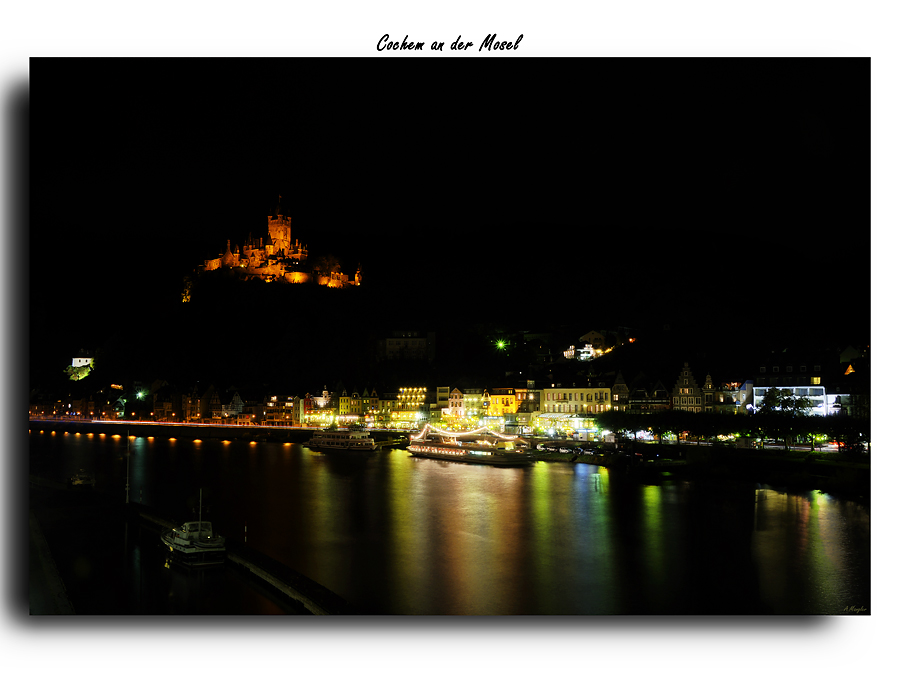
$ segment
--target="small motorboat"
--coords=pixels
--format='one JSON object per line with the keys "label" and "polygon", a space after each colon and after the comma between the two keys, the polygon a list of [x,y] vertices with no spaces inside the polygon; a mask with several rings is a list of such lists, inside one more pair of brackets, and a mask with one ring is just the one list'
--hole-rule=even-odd
{"label": "small motorboat", "polygon": [[179,528],[166,529],[161,532],[161,541],[168,550],[168,557],[177,563],[190,567],[198,567],[220,565],[224,564],[226,555],[225,538],[214,533],[211,522],[202,520],[202,489],[200,495],[200,504],[197,521],[186,522]]}
{"label": "small motorboat", "polygon": [[93,488],[95,485],[95,480],[94,476],[83,469],[81,469],[70,478],[70,487],[89,487]]}

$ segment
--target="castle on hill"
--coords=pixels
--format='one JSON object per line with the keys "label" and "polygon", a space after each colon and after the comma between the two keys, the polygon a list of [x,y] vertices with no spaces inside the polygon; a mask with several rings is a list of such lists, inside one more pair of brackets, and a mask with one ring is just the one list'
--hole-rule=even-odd
{"label": "castle on hill", "polygon": [[206,260],[199,268],[200,273],[223,269],[244,280],[259,279],[268,282],[293,283],[311,283],[331,287],[360,286],[362,269],[358,268],[353,279],[341,273],[340,266],[333,257],[326,256],[313,263],[308,262],[308,252],[296,238],[291,245],[291,216],[283,212],[279,195],[279,203],[267,217],[268,221],[267,237],[254,238],[249,235],[243,246],[231,247],[231,240],[227,241],[225,252],[217,257]]}

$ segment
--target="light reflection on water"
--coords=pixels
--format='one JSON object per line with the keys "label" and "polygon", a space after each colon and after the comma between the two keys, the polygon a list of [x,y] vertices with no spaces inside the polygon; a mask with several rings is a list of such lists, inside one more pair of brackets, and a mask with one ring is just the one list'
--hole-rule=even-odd
{"label": "light reflection on water", "polygon": [[364,613],[449,614],[792,613],[841,613],[845,605],[869,605],[869,508],[819,493],[787,494],[746,484],[712,485],[670,480],[646,486],[592,465],[539,462],[528,468],[500,468],[415,458],[400,450],[363,454],[314,452],[298,444],[233,442],[134,438],[126,461],[126,437],[31,434],[31,472],[63,480],[82,467],[97,474],[97,489],[124,492],[125,467],[130,469],[131,497],[177,518],[190,516],[202,486],[204,512],[226,536],[243,540],[245,524],[248,543],[340,594]]}
{"label": "light reflection on water", "polygon": [[[843,613],[843,608],[849,606],[870,606],[868,579],[870,521],[868,509],[859,504],[816,491],[799,494],[787,494],[768,489],[760,490],[756,505],[754,535],[754,554],[760,567],[760,586],[763,598],[777,613]],[[793,538],[785,536],[786,532],[794,532]]]}

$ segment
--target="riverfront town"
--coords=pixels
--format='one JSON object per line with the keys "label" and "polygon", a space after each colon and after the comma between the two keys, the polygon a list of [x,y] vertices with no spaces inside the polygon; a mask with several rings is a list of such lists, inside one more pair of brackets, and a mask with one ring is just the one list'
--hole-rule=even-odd
{"label": "riverfront town", "polygon": [[[195,653],[230,655],[247,643],[249,662],[258,668],[283,630],[291,631],[292,659],[346,665],[348,632],[367,666],[446,652],[449,635],[461,666],[533,667],[536,644],[547,649],[547,666],[788,663],[772,646],[789,642],[806,668],[828,660],[835,668],[834,644],[810,644],[810,635],[740,617],[792,617],[787,623],[825,627],[821,616],[885,615],[881,585],[872,586],[872,562],[887,537],[871,537],[871,508],[883,493],[870,487],[871,418],[884,401],[871,360],[885,357],[869,288],[889,273],[888,246],[872,246],[869,59],[539,59],[450,64],[379,59],[253,59],[252,73],[233,60],[31,60],[31,82],[11,103],[27,121],[27,337],[10,352],[27,371],[28,629],[45,615],[152,618],[182,643],[209,615],[224,649],[197,634]],[[132,671],[157,652],[75,631],[65,660],[95,663],[99,653]],[[241,642],[223,631],[221,617],[300,615]],[[835,619],[859,627],[843,650],[847,666],[879,651],[870,618]],[[532,617],[489,631],[441,616]],[[387,24],[363,39],[372,52],[378,36],[406,29]],[[308,614],[356,615],[326,624]],[[723,630],[740,633],[740,645],[723,642]]]}
{"label": "riverfront town", "polygon": [[601,316],[591,314],[550,331],[513,330],[502,322],[461,327],[459,320],[431,325],[411,317],[373,314],[360,262],[351,277],[342,272],[339,259],[329,253],[313,255],[292,230],[292,219],[278,196],[257,236],[249,235],[243,245],[228,240],[217,255],[203,260],[183,281],[180,299],[171,301],[206,325],[231,305],[254,303],[280,313],[289,293],[301,294],[320,321],[274,328],[264,324],[244,331],[259,336],[251,351],[233,336],[219,336],[204,350],[212,363],[203,377],[200,354],[179,363],[174,351],[157,342],[148,347],[146,359],[133,359],[134,344],[84,345],[58,373],[54,387],[33,387],[28,411],[32,419],[234,426],[236,438],[278,428],[344,428],[411,432],[426,427],[458,432],[483,428],[549,443],[548,449],[584,444],[618,444],[627,441],[663,444],[700,443],[743,448],[772,445],[814,452],[841,452],[858,456],[869,452],[870,369],[867,336],[854,343],[776,337],[750,353],[731,348],[698,350],[690,337],[678,339],[679,328],[664,321],[639,327],[601,325]]}
{"label": "riverfront town", "polygon": [[[629,378],[622,372],[591,374],[606,353],[636,341],[625,333],[593,331],[577,338],[579,343],[560,350],[561,365],[576,373],[573,380],[540,386],[533,379],[521,386],[484,387],[426,386],[417,381],[384,393],[368,387],[348,389],[341,381],[310,394],[204,383],[182,390],[164,380],[112,383],[87,396],[32,400],[30,418],[76,421],[115,421],[228,425],[242,427],[342,427],[411,431],[429,425],[459,431],[487,426],[501,432],[589,441],[610,440],[617,432],[645,440],[699,439],[729,443],[742,436],[755,442],[768,438],[788,439],[790,443],[837,449],[868,449],[868,364],[866,350],[850,345],[840,352],[780,355],[760,367],[752,379],[718,382],[711,373],[695,373],[688,361],[681,365],[675,378],[650,380],[642,371]],[[380,358],[427,361],[437,336],[399,333],[379,340]],[[94,357],[82,352],[72,358],[71,372],[90,372]],[[494,347],[501,351],[507,347],[500,340]]]}
{"label": "riverfront town", "polygon": [[[550,98],[485,132],[506,162],[470,163],[481,140],[449,125],[428,150],[441,167],[438,178],[423,170],[425,153],[381,151],[381,138],[406,138],[400,150],[416,149],[406,117],[382,117],[389,126],[360,126],[355,107],[324,97],[309,123],[283,138],[265,123],[230,150],[170,166],[168,148],[193,148],[196,125],[175,124],[163,150],[145,145],[128,157],[158,157],[159,171],[128,173],[111,161],[90,189],[67,189],[71,165],[35,161],[45,178],[33,231],[29,345],[30,594],[34,613],[232,614],[335,613],[411,615],[846,614],[870,609],[869,545],[871,366],[865,183],[858,154],[842,147],[835,162],[801,153],[785,127],[738,134],[723,165],[716,133],[702,125],[714,153],[701,153],[680,126],[658,175],[644,176],[643,155],[628,146],[620,163],[600,150],[614,130],[592,137],[593,111],[580,107],[558,127],[573,132],[543,146],[525,142]],[[97,242],[88,249],[55,232],[59,213]],[[89,138],[80,128],[40,123],[46,141]],[[320,118],[329,147],[299,154]],[[810,232],[840,222],[845,229],[840,243]],[[601,173],[583,171],[575,157],[604,157]],[[657,124],[641,124],[639,137],[653,148]],[[209,109],[178,103],[178,115]],[[367,157],[384,157],[370,178]],[[193,576],[209,564],[223,573]],[[770,160],[795,151],[799,162]],[[272,100],[272,88],[251,101]],[[747,105],[741,88],[734,110]]]}

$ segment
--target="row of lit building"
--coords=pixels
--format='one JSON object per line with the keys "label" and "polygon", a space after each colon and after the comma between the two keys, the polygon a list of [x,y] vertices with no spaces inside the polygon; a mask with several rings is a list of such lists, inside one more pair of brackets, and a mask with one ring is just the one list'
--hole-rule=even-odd
{"label": "row of lit building", "polygon": [[[539,388],[534,381],[526,381],[524,387],[470,388],[412,386],[382,393],[370,389],[330,392],[325,388],[320,395],[295,395],[195,384],[183,390],[158,380],[146,387],[136,382],[126,388],[115,384],[85,399],[31,400],[29,411],[32,416],[126,419],[275,426],[301,426],[358,425],[370,428],[400,429],[421,428],[426,422],[458,430],[485,425],[513,432],[592,429],[595,416],[610,409],[637,414],[671,410],[701,413],[747,414],[758,408],[767,391],[774,387],[810,401],[812,415],[848,414],[861,417],[868,415],[870,378],[867,351],[849,347],[839,354],[819,354],[778,352],[759,365],[754,380],[715,383],[708,373],[703,380],[695,377],[689,364],[685,362],[674,382],[665,383],[638,375],[627,382],[622,373],[583,378],[577,383],[552,382]],[[80,364],[81,355],[73,360],[73,367]]]}

